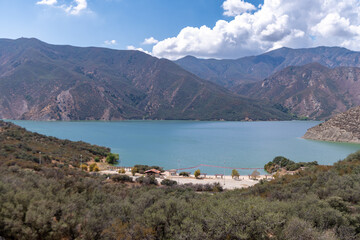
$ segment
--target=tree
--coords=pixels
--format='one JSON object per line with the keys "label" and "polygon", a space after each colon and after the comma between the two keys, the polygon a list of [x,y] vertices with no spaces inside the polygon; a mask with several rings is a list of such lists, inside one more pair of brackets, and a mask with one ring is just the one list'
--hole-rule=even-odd
{"label": "tree", "polygon": [[198,178],[201,174],[200,169],[197,169],[194,173],[195,178]]}
{"label": "tree", "polygon": [[99,157],[95,157],[94,160],[96,162],[100,162],[100,158]]}
{"label": "tree", "polygon": [[95,167],[99,168],[98,167],[96,163],[94,163],[89,166],[89,171],[92,172],[94,171]]}
{"label": "tree", "polygon": [[236,177],[237,178],[240,176],[238,171],[235,169],[233,169],[232,172],[231,176],[232,174],[232,178]]}
{"label": "tree", "polygon": [[253,179],[257,179],[257,177],[261,174],[256,170],[255,169],[251,175],[252,180]]}
{"label": "tree", "polygon": [[135,176],[135,175],[138,171],[139,170],[135,167],[134,166],[131,170],[132,175]]}
{"label": "tree", "polygon": [[119,161],[119,154],[109,153],[106,158],[106,162],[110,164],[114,164],[117,163],[118,159]]}
{"label": "tree", "polygon": [[88,166],[84,164],[83,163],[80,167],[81,170],[83,170],[87,171],[88,170]]}
{"label": "tree", "polygon": [[121,174],[125,174],[126,172],[124,168],[121,168],[118,172]]}

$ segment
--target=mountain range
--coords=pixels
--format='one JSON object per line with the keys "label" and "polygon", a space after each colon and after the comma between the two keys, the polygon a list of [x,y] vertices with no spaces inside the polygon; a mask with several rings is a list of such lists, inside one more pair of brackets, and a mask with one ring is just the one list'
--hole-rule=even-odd
{"label": "mountain range", "polygon": [[318,48],[298,49],[282,48],[257,56],[248,57],[232,60],[199,59],[189,56],[175,61],[185,69],[203,78],[225,87],[233,92],[253,99],[270,101],[281,109],[303,117],[322,120],[353,107],[360,105],[360,52],[355,52],[341,47],[316,47]]}
{"label": "mountain range", "polygon": [[51,45],[38,40],[21,38],[16,40],[0,39],[0,118],[9,119],[54,120],[110,120],[133,119],[167,119],[232,120],[276,120],[292,119],[289,115],[262,101],[255,100],[240,96],[220,86],[199,77],[183,69],[171,61],[164,59],[159,59],[138,51],[124,51],[93,47],[85,48],[67,46]]}
{"label": "mountain range", "polygon": [[324,66],[318,63],[312,63],[302,66],[294,66],[288,67],[276,73],[262,81],[238,86],[237,92],[243,95],[252,97],[258,99],[268,100],[276,103],[282,106],[298,116],[305,116],[314,119],[324,119],[347,110],[352,107],[360,106],[360,68],[352,67],[337,67],[332,69]]}
{"label": "mountain range", "polygon": [[186,70],[195,74],[203,79],[211,81],[228,88],[232,90],[241,84],[246,83],[260,81],[281,70],[289,66],[300,66],[316,62],[326,67],[333,68],[342,66],[349,67],[360,67],[360,52],[351,51],[345,48],[337,47],[322,47],[299,49],[283,48],[275,50],[256,56],[245,57],[237,59],[225,59],[221,60],[213,59],[200,59],[190,56],[185,57],[175,61],[180,66]]}

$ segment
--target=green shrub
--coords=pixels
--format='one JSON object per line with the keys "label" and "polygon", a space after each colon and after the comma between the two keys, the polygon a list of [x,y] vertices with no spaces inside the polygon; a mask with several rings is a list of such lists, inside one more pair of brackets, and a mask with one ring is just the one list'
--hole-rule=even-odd
{"label": "green shrub", "polygon": [[177,182],[173,180],[167,179],[165,179],[161,181],[161,185],[170,186],[178,185],[177,184]]}
{"label": "green shrub", "polygon": [[158,183],[154,176],[145,176],[147,177],[142,176],[138,178],[137,177],[136,182],[137,182],[144,185],[158,185]]}
{"label": "green shrub", "polygon": [[98,167],[96,163],[92,163],[91,165],[90,163],[89,170],[91,172],[93,172],[95,168],[99,168]]}
{"label": "green shrub", "polygon": [[239,174],[239,172],[235,169],[233,169],[231,174],[232,178],[237,177],[241,176]]}
{"label": "green shrub", "polygon": [[106,162],[109,164],[113,164],[117,163],[117,162],[119,159],[119,154],[109,153],[106,158]]}
{"label": "green shrub", "polygon": [[194,173],[195,178],[198,178],[201,174],[200,169],[197,169]]}
{"label": "green shrub", "polygon": [[127,175],[123,175],[115,174],[111,176],[110,179],[115,182],[130,182],[134,181],[131,179],[133,178]]}
{"label": "green shrub", "polygon": [[188,177],[189,177],[189,173],[187,172],[181,172],[180,171],[179,176]]}

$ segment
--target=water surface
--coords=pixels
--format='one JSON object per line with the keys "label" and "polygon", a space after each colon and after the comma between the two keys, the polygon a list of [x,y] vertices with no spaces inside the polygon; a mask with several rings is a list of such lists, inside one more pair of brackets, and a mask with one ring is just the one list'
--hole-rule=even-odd
{"label": "water surface", "polygon": [[[360,144],[333,143],[301,139],[307,129],[318,124],[320,122],[310,121],[260,122],[211,122],[189,121],[127,121],[113,122],[91,121],[56,122],[28,121],[11,121],[27,129],[50,136],[77,141],[79,140],[111,148],[113,152],[120,154],[121,166],[132,166],[136,164],[159,165],[166,169],[191,167],[200,164],[205,164],[241,168],[251,168],[262,167],[276,156],[281,155],[289,158],[294,161],[317,161],[321,164],[331,164],[360,149]],[[201,171],[211,174],[218,173],[224,173],[223,169],[201,167]],[[230,174],[231,170],[226,170],[226,174]],[[249,171],[239,171],[244,174]]]}

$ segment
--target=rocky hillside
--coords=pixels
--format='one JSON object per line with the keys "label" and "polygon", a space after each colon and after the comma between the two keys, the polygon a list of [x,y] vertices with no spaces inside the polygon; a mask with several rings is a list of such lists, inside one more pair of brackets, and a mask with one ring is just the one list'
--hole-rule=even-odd
{"label": "rocky hillside", "polygon": [[31,132],[14,124],[8,122],[0,121],[0,165],[6,165],[11,166],[16,164],[25,167],[39,167],[40,157],[42,166],[58,166],[58,164],[65,166],[78,167],[82,158],[83,162],[94,160],[95,158],[104,159],[110,152],[109,148],[89,144],[81,141],[77,142],[55,138]]}
{"label": "rocky hillside", "polygon": [[350,67],[360,67],[360,53],[343,48],[337,47],[316,47],[318,48],[298,49],[282,48],[257,56],[248,57],[232,60],[199,59],[194,57],[189,56],[176,61],[180,66],[202,78],[216,83],[226,87],[231,90],[236,91],[236,87],[241,84],[256,81],[260,81],[281,70],[289,66],[300,66],[315,62],[319,63],[327,67],[332,68],[343,66]]}
{"label": "rocky hillside", "polygon": [[304,138],[309,139],[326,141],[343,142],[356,143],[360,143],[360,105],[347,111],[343,113],[337,115],[329,120],[314,127],[309,129],[304,136]]}
{"label": "rocky hillside", "polygon": [[250,97],[267,100],[282,106],[291,112],[300,116],[308,117],[312,119],[326,119],[334,115],[345,111],[352,107],[360,105],[360,68],[348,67],[339,67],[332,69],[321,65],[317,63],[313,63],[302,66],[292,67],[288,67],[280,71],[260,82],[240,86],[236,90],[241,94]]}
{"label": "rocky hillside", "polygon": [[0,39],[0,119],[63,120],[108,120],[131,119],[188,119],[211,120],[221,119],[230,120],[242,120],[248,118],[256,120],[289,119],[288,115],[263,103],[235,95],[224,88],[202,79],[184,70],[174,63],[165,59],[159,59],[137,51],[122,51],[100,48],[83,48],[68,46],[49,45],[36,39],[22,39],[15,40]]}

